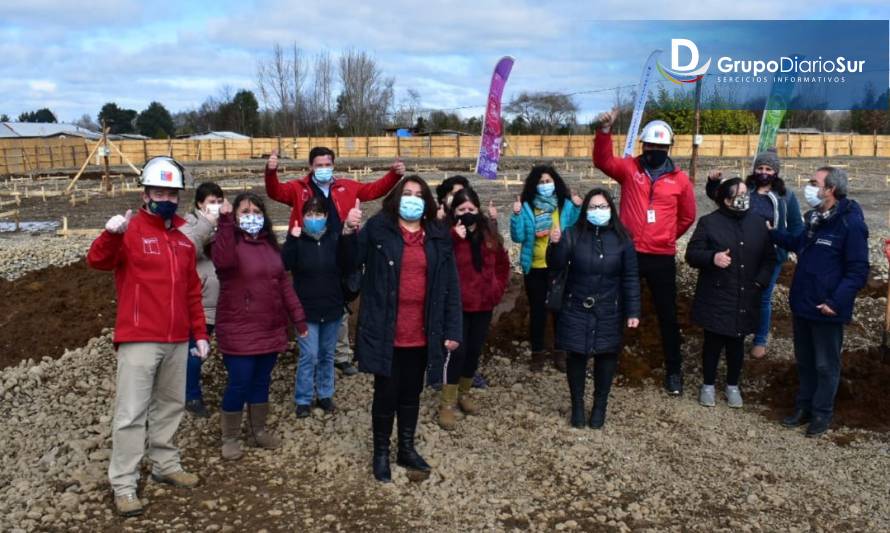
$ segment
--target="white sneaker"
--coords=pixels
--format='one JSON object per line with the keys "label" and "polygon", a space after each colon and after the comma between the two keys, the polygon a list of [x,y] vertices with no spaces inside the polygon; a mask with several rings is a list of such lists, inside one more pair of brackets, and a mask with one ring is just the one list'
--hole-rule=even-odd
{"label": "white sneaker", "polygon": [[709,407],[714,407],[716,404],[715,398],[716,394],[714,385],[702,385],[700,389],[699,402],[702,406]]}
{"label": "white sneaker", "polygon": [[733,386],[727,385],[725,390],[728,406],[732,408],[741,408],[743,405],[742,397],[738,386]]}

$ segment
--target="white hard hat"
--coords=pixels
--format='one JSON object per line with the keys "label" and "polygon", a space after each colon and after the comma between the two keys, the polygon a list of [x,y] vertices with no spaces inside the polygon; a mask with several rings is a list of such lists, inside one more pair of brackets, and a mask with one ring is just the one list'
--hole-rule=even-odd
{"label": "white hard hat", "polygon": [[654,120],[646,124],[643,129],[640,138],[641,142],[645,143],[663,145],[671,145],[673,134],[671,127],[665,122],[661,120]]}
{"label": "white hard hat", "polygon": [[185,189],[185,176],[186,172],[184,167],[176,161],[169,157],[162,156],[160,157],[155,157],[147,161],[142,170],[140,182],[143,187],[157,187],[164,188]]}

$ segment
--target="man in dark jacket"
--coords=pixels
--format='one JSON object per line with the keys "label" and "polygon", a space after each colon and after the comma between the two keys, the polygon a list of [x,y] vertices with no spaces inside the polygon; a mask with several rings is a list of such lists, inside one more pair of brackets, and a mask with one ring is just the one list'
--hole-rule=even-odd
{"label": "man in dark jacket", "polygon": [[825,433],[830,425],[836,393],[840,378],[840,356],[843,337],[843,326],[851,320],[856,293],[865,285],[869,269],[868,250],[868,231],[861,208],[856,202],[847,198],[847,175],[843,170],[828,166],[817,169],[805,190],[805,199],[813,209],[805,214],[806,231],[796,237],[780,231],[771,232],[773,243],[797,254],[798,261],[790,292],[790,305],[793,316],[794,346],[800,384],[794,413],[782,421],[786,427],[797,427],[808,423],[807,436],[816,437]]}

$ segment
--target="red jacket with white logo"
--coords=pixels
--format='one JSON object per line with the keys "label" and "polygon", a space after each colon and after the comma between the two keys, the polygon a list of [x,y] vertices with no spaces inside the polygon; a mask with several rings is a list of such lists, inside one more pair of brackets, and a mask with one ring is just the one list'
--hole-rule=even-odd
{"label": "red jacket with white logo", "polygon": [[[676,168],[672,171],[661,176],[653,182],[636,157],[618,158],[614,156],[611,135],[598,130],[595,135],[593,154],[594,165],[621,185],[620,206],[620,219],[632,236],[637,252],[658,255],[676,255],[676,240],[686,232],[695,221],[696,213],[695,194],[689,178],[682,170]],[[647,212],[651,209],[655,211],[655,221],[649,224]]]}
{"label": "red jacket with white logo", "polygon": [[[330,194],[336,208],[341,221],[345,221],[350,210],[355,207],[356,200],[365,201],[375,200],[384,196],[396,185],[401,178],[399,174],[391,171],[374,182],[363,184],[357,181],[345,178],[335,178],[331,183]],[[277,169],[271,169],[267,167],[265,171],[265,183],[267,195],[274,200],[283,203],[292,207],[289,224],[289,229],[297,225],[301,225],[303,205],[314,195],[310,182],[312,174],[282,184],[278,178]]]}
{"label": "red jacket with white logo", "polygon": [[166,228],[162,219],[141,209],[132,217],[124,234],[115,234],[105,231],[93,242],[87,256],[87,264],[94,269],[114,271],[117,299],[117,312],[114,337],[114,343],[141,342],[177,343],[189,341],[190,333],[194,338],[208,340],[202,303],[202,291],[195,264],[195,250],[191,242],[177,228],[186,222],[176,215],[170,229]]}

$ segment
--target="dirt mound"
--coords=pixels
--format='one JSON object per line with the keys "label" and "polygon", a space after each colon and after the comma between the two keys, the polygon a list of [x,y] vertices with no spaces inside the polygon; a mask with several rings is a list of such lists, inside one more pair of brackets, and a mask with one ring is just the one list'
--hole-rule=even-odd
{"label": "dirt mound", "polygon": [[0,322],[0,368],[16,365],[21,361],[30,358],[37,360],[44,356],[58,357],[66,349],[74,349],[85,345],[88,340],[101,334],[102,329],[114,325],[116,303],[112,274],[89,269],[83,259],[69,266],[48,268],[31,272],[12,282],[0,279],[0,291],[4,296],[2,318]]}

